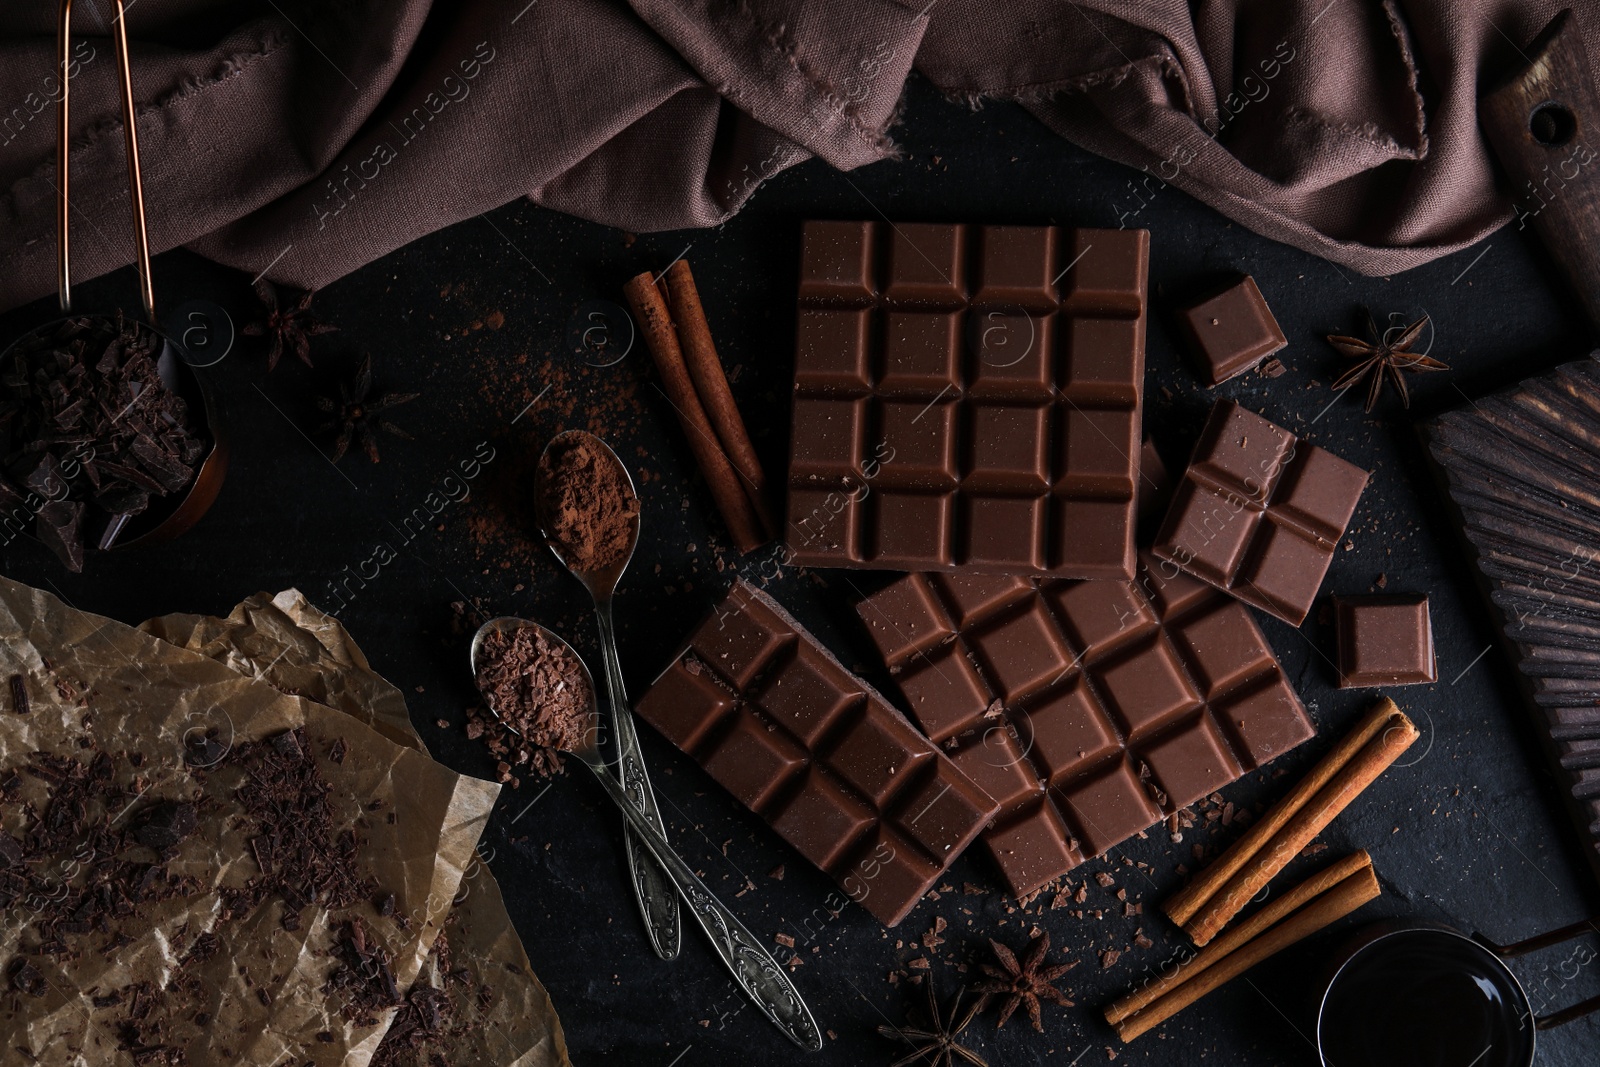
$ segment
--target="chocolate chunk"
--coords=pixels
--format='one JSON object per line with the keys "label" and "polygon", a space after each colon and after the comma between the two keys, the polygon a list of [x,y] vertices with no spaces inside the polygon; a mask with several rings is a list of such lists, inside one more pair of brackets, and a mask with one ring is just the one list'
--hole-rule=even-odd
{"label": "chocolate chunk", "polygon": [[74,573],[81,572],[84,560],[84,550],[82,528],[86,507],[81,501],[55,500],[47,503],[38,510],[35,525],[37,539],[49,549]]}
{"label": "chocolate chunk", "polygon": [[197,823],[197,812],[194,804],[187,802],[164,801],[154,805],[147,810],[134,832],[136,840],[141,844],[158,852],[174,847],[195,830]]}
{"label": "chocolate chunk", "polygon": [[1296,626],[1305,619],[1370,474],[1320,448],[1300,441],[1288,431],[1226,399],[1214,406],[1153,547],[1154,555]]}
{"label": "chocolate chunk", "polygon": [[42,974],[27,959],[19,957],[10,964],[8,976],[14,989],[32,997],[42,997],[48,992],[48,984]]}
{"label": "chocolate chunk", "polygon": [[[158,369],[161,339],[150,329],[122,319],[71,317],[52,329],[25,337],[0,355],[0,467],[37,499],[54,501],[36,523],[39,537],[74,571],[81,569],[85,536],[104,548],[114,543],[128,519],[147,510],[153,497],[177,494],[193,482],[195,466],[207,447],[190,422],[187,404],[162,383]],[[17,492],[0,492],[0,502]]]}
{"label": "chocolate chunk", "polygon": [[215,766],[228,754],[228,747],[211,734],[191,734],[184,739],[185,755],[185,762],[191,766],[205,768]]}
{"label": "chocolate chunk", "polygon": [[[835,878],[849,895],[889,927],[899,923],[985,825],[996,807],[979,787],[875,691],[850,673],[774,601],[741,579],[637,705],[639,715],[699,763],[715,779],[765,820],[800,853]],[[687,669],[690,662],[705,665],[698,673]]]}
{"label": "chocolate chunk", "polygon": [[28,715],[31,710],[26,681],[22,674],[14,674],[9,677],[9,689],[13,712],[18,715]]}
{"label": "chocolate chunk", "polygon": [[[1312,736],[1313,726],[1248,609],[1222,593],[1145,556],[1134,581],[1073,581],[937,574],[909,574],[857,606],[917,722],[1001,809],[984,840],[1014,893],[1026,895]],[[997,700],[1004,708],[998,721],[987,713]]]}
{"label": "chocolate chunk", "polygon": [[1223,291],[1178,313],[1178,322],[1194,356],[1197,371],[1208,385],[1215,386],[1253,368],[1268,356],[1284,348],[1288,341],[1251,276],[1246,275]]}
{"label": "chocolate chunk", "polygon": [[1427,596],[1375,595],[1334,598],[1340,688],[1431,683],[1438,679]]}
{"label": "chocolate chunk", "polygon": [[0,869],[9,869],[15,867],[21,863],[25,857],[23,845],[8,833],[0,830]]}
{"label": "chocolate chunk", "polygon": [[811,221],[803,236],[788,512],[794,560],[806,565],[1127,578],[1134,568],[1133,533],[1143,375],[1147,233],[1135,231]]}

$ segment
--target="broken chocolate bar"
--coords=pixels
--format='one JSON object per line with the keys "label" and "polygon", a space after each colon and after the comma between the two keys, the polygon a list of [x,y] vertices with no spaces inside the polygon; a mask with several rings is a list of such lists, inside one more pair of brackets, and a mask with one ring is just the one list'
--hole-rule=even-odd
{"label": "broken chocolate bar", "polygon": [[916,721],[1001,808],[994,827],[983,837],[1013,892],[1023,896],[1313,736],[1313,725],[1246,607],[1163,562],[1144,556],[1135,581],[1074,581],[937,574],[909,574],[857,606]]}
{"label": "broken chocolate bar", "polygon": [[836,879],[847,894],[888,926],[896,926],[984,827],[996,808],[987,795],[878,693],[850,673],[774,601],[741,579],[639,702],[637,713],[687,754],[805,856]]}
{"label": "broken chocolate bar", "polygon": [[1154,545],[1154,555],[1296,626],[1307,615],[1370,474],[1317,446],[1303,443],[1294,434],[1226,399],[1215,404]]}

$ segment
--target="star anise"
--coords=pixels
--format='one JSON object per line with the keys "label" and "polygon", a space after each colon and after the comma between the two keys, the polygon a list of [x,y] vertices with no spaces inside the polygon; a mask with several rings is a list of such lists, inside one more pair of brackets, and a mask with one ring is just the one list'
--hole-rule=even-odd
{"label": "star anise", "polygon": [[903,1067],[923,1061],[930,1067],[954,1067],[957,1057],[976,1067],[988,1067],[986,1061],[957,1040],[978,1012],[982,1001],[974,1001],[964,1014],[959,1014],[962,993],[958,992],[947,1017],[942,1018],[931,978],[926,981],[930,1028],[878,1026],[879,1035],[911,1044],[913,1051],[893,1063],[890,1067]]}
{"label": "star anise", "polygon": [[1366,316],[1368,331],[1373,337],[1370,341],[1343,335],[1329,335],[1327,339],[1342,355],[1360,361],[1333,382],[1333,388],[1340,392],[1355,385],[1367,376],[1371,376],[1364,411],[1372,412],[1386,379],[1392,381],[1405,407],[1409,409],[1409,392],[1403,372],[1449,370],[1448,365],[1424,354],[1410,351],[1430,321],[1427,315],[1405,327],[1393,341],[1388,340],[1389,330],[1380,331],[1368,310]]}
{"label": "star anise", "polygon": [[277,289],[265,279],[257,279],[255,290],[262,304],[264,315],[261,321],[249,324],[240,329],[243,335],[255,337],[269,337],[271,341],[268,357],[268,371],[273,370],[286,350],[292,350],[301,361],[311,367],[310,338],[336,331],[337,327],[317,319],[309,309],[315,292],[307,291],[290,303],[281,302]]}
{"label": "star anise", "polygon": [[1019,1006],[1025,1006],[1034,1029],[1042,1033],[1041,999],[1066,1007],[1074,1004],[1052,983],[1077,965],[1078,961],[1046,967],[1045,959],[1050,943],[1049,934],[1045,932],[1028,946],[1020,960],[1008,946],[993,940],[989,941],[999,965],[981,964],[980,969],[991,978],[973,987],[981,995],[977,1006],[980,1011],[993,1000],[1004,1000],[996,1026],[1001,1029]]}
{"label": "star anise", "polygon": [[418,393],[372,395],[373,375],[371,356],[366,356],[354,380],[340,385],[338,397],[321,396],[316,399],[318,409],[333,416],[329,421],[318,427],[317,434],[338,432],[332,459],[335,463],[346,454],[352,443],[359,443],[370,460],[378,463],[377,431],[381,430],[399,438],[413,440],[411,435],[382,417],[382,413],[418,398]]}

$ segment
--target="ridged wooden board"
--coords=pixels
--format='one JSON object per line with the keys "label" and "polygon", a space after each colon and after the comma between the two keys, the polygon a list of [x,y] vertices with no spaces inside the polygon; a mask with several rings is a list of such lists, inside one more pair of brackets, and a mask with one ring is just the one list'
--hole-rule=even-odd
{"label": "ridged wooden board", "polygon": [[1536,725],[1568,798],[1596,875],[1600,878],[1600,361],[1594,355],[1448,413],[1421,429],[1455,508],[1504,636],[1521,673]]}

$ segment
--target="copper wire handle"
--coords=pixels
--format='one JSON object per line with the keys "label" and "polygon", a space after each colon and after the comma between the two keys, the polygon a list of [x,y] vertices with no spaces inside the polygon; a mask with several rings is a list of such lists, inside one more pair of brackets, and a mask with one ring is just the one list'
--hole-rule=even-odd
{"label": "copper wire handle", "polygon": [[[134,106],[125,22],[125,0],[112,0],[114,11],[112,30],[129,173],[129,192],[134,226],[135,260],[145,315],[151,323],[155,323],[155,305]],[[69,77],[71,16],[73,0],[59,0],[58,54],[62,87],[58,144],[58,286],[60,305],[64,312],[71,312],[70,230],[70,81]]]}

